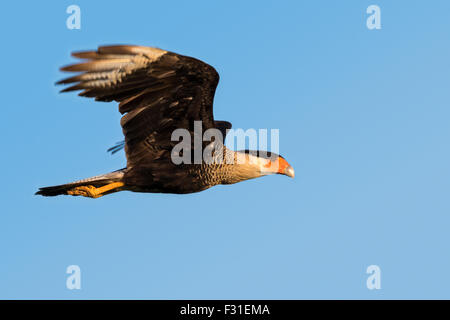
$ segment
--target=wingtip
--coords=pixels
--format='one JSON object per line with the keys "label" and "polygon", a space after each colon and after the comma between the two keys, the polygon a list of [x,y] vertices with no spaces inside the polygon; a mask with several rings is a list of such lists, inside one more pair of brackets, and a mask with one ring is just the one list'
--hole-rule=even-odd
{"label": "wingtip", "polygon": [[73,91],[71,88],[72,87],[67,87],[69,88],[62,89],[58,92],[60,93],[63,93]]}
{"label": "wingtip", "polygon": [[97,52],[95,51],[75,51],[71,53],[71,56],[75,58],[82,59],[91,59],[96,57],[97,56]]}
{"label": "wingtip", "polygon": [[77,71],[75,66],[79,65],[77,64],[70,64],[72,65],[68,65],[60,67],[59,70],[62,72],[72,72]]}

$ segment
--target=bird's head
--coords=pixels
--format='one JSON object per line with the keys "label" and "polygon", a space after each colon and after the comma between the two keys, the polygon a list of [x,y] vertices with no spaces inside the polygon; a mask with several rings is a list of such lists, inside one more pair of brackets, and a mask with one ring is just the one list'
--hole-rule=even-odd
{"label": "bird's head", "polygon": [[260,175],[281,174],[294,178],[295,172],[292,166],[281,156],[277,154],[272,152],[254,151],[245,150],[239,152],[245,153],[246,157],[246,161],[251,165],[257,170],[259,171]]}

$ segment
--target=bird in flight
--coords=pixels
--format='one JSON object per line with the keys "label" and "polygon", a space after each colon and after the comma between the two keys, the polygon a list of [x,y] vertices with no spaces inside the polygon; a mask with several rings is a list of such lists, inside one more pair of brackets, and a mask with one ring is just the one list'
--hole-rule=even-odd
{"label": "bird in flight", "polygon": [[[126,140],[110,149],[113,153],[125,148],[127,164],[125,168],[109,173],[61,185],[40,188],[36,194],[47,196],[67,195],[97,198],[107,194],[125,190],[137,192],[185,194],[202,191],[216,185],[231,184],[250,179],[271,174],[281,174],[294,177],[294,170],[283,157],[269,152],[245,150],[234,151],[224,146],[225,135],[231,128],[231,123],[224,121],[215,121],[213,115],[213,98],[220,77],[213,67],[197,59],[151,47],[124,45],[101,46],[95,51],[73,52],[72,56],[82,59],[81,63],[70,65],[60,69],[65,72],[77,72],[78,74],[60,81],[56,84],[72,84],[61,92],[82,90],[78,95],[93,98],[97,101],[119,101],[119,111],[123,116],[120,122]],[[183,145],[178,155],[185,159],[192,160],[198,149],[214,146],[208,161],[174,161],[174,151],[180,143],[172,137],[176,129],[182,129],[194,138]],[[201,122],[201,135],[208,129],[216,129],[220,134],[210,141],[202,141],[196,146],[195,140],[199,135],[195,124]]]}

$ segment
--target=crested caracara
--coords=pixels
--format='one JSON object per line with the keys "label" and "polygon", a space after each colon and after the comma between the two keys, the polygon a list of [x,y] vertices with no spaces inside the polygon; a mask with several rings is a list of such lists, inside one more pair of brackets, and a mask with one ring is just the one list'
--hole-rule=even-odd
{"label": "crested caracara", "polygon": [[[61,68],[62,71],[80,73],[74,76],[61,80],[56,84],[72,84],[61,92],[82,90],[79,95],[87,97],[93,97],[98,101],[119,101],[119,110],[123,116],[120,121],[126,141],[110,149],[113,153],[124,147],[127,163],[126,168],[109,173],[61,185],[41,188],[36,194],[45,196],[70,195],[95,198],[111,193],[124,190],[143,192],[180,194],[198,192],[219,184],[230,184],[270,174],[281,174],[294,177],[294,171],[284,158],[273,153],[258,151],[234,151],[224,147],[224,136],[231,127],[231,123],[224,121],[215,121],[213,115],[213,100],[219,76],[213,67],[197,59],[150,47],[122,45],[99,47],[97,51],[74,52],[72,56],[84,60],[80,63]],[[201,157],[201,161],[183,161],[179,163],[173,159],[173,151],[179,143],[172,136],[176,129],[184,129],[193,139],[178,153],[186,159],[192,160],[199,149],[213,148],[207,161]],[[195,129],[195,122],[201,122],[201,138],[207,129],[217,129],[222,136],[222,140],[215,135],[210,141],[201,141],[196,147],[195,140],[199,136]]]}

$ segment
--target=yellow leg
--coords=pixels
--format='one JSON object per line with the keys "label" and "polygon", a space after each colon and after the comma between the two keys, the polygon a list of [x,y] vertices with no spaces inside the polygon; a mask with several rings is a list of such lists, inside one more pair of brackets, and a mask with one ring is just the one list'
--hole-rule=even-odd
{"label": "yellow leg", "polygon": [[76,187],[68,191],[67,192],[68,195],[79,196],[89,197],[94,198],[98,198],[102,196],[105,192],[124,186],[124,183],[120,182],[116,182],[114,183],[108,184],[104,186],[97,188],[91,185],[82,186]]}

